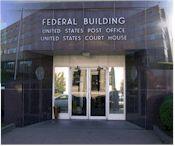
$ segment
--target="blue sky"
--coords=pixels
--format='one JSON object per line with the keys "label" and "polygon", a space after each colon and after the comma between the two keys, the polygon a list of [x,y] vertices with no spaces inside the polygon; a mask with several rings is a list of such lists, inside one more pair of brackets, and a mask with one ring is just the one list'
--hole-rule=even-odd
{"label": "blue sky", "polygon": [[[21,11],[23,7],[24,11],[23,15],[24,17],[30,14],[31,14],[31,12],[35,11],[35,10],[43,8],[46,5],[44,5],[39,2],[38,2],[34,4],[29,2],[15,1],[1,1],[1,14],[0,25],[0,29],[2,29],[10,25],[19,20],[20,20],[21,12]],[[33,11],[28,11],[31,10]]]}

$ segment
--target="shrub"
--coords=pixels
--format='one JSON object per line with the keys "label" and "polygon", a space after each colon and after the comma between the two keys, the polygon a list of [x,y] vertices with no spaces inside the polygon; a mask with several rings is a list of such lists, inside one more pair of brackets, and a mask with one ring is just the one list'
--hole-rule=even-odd
{"label": "shrub", "polygon": [[167,96],[162,104],[161,103],[160,110],[160,118],[161,122],[165,129],[165,130],[172,131],[173,127],[173,102],[172,97],[168,96],[168,98]]}

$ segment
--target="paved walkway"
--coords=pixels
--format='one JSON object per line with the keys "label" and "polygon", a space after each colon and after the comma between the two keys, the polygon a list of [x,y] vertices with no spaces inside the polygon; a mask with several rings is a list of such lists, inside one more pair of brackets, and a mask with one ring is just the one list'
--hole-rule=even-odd
{"label": "paved walkway", "polygon": [[2,144],[160,144],[161,142],[158,137],[154,135],[154,133],[150,130],[146,130],[126,121],[116,121],[94,120],[60,120],[58,121],[48,121],[28,126],[21,128],[16,128],[12,131],[3,135],[1,140]]}

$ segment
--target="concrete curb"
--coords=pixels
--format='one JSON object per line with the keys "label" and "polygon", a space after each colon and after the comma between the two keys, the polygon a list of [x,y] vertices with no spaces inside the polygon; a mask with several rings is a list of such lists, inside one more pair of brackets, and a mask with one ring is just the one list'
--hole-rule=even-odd
{"label": "concrete curb", "polygon": [[172,138],[166,134],[158,127],[154,125],[153,128],[154,133],[158,136],[163,143],[168,144],[173,144],[173,138]]}
{"label": "concrete curb", "polygon": [[15,128],[15,124],[14,123],[10,123],[12,124],[9,124],[1,129],[1,133],[4,134],[11,131]]}

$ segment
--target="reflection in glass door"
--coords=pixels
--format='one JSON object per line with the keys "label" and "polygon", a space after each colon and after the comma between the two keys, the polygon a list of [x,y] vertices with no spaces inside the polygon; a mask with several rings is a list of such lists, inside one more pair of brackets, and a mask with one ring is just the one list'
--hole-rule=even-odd
{"label": "reflection in glass door", "polygon": [[90,111],[90,116],[105,116],[105,109],[106,105],[105,107],[106,93],[106,71],[102,68],[99,67],[95,69],[90,69],[90,108],[91,106]]}
{"label": "reflection in glass door", "polygon": [[86,116],[87,114],[87,69],[77,68],[72,70],[72,86],[71,90],[72,96],[72,116]]}
{"label": "reflection in glass door", "polygon": [[68,114],[69,110],[68,110],[69,108],[68,104],[69,98],[69,67],[55,67],[54,70],[54,87],[53,94],[54,92],[53,101],[53,112],[52,114],[54,118],[54,110],[55,108],[59,108],[59,113],[60,111],[59,118],[69,118]]}
{"label": "reflection in glass door", "polygon": [[109,67],[109,118],[112,119],[117,119],[124,120],[125,118],[125,78],[124,67]]}
{"label": "reflection in glass door", "polygon": [[71,117],[74,118],[102,118],[104,119],[106,115],[106,70],[102,68],[74,68],[71,73],[72,75],[72,85],[71,89],[72,101]]}

